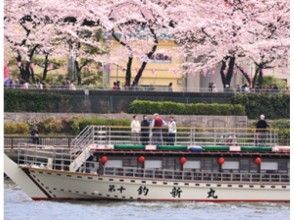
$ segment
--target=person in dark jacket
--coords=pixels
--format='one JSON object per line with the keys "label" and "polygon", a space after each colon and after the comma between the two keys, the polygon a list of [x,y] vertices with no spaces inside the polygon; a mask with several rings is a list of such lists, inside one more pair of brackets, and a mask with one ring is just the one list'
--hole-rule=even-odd
{"label": "person in dark jacket", "polygon": [[141,141],[143,145],[148,145],[149,143],[149,129],[150,123],[146,115],[143,115],[143,120],[141,122]]}
{"label": "person in dark jacket", "polygon": [[36,125],[34,125],[31,130],[31,135],[32,143],[35,144],[40,144],[39,135],[38,129]]}
{"label": "person in dark jacket", "polygon": [[265,117],[262,113],[262,115],[260,115],[260,120],[257,122],[256,127],[256,137],[257,135],[256,141],[257,145],[261,145],[265,143],[266,141],[267,134],[268,130],[267,129],[269,126],[267,122],[265,121]]}

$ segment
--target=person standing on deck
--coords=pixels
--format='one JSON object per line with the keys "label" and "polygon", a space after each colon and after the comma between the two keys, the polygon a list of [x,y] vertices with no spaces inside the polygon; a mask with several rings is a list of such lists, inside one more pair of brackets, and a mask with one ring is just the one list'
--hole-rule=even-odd
{"label": "person standing on deck", "polygon": [[170,121],[168,123],[168,139],[169,137],[168,145],[174,145],[175,141],[176,133],[177,131],[176,124],[175,120],[173,116],[171,116],[169,117]]}
{"label": "person standing on deck", "polygon": [[162,127],[166,124],[161,118],[159,115],[160,114],[155,113],[154,116],[154,118],[151,124],[152,130],[152,144],[156,145],[160,145],[163,144]]}
{"label": "person standing on deck", "polygon": [[260,116],[260,120],[257,122],[256,127],[256,144],[259,145],[264,144],[266,141],[267,132],[267,128],[269,127],[268,123],[265,121],[265,117],[262,113]]}
{"label": "person standing on deck", "polygon": [[140,140],[141,125],[140,124],[139,119],[138,121],[136,114],[135,116],[134,114],[133,119],[131,123],[131,133],[132,141],[134,144],[138,144]]}
{"label": "person standing on deck", "polygon": [[141,123],[141,143],[144,145],[148,145],[149,143],[149,131],[150,121],[149,123],[148,119],[146,115],[143,115],[143,119]]}

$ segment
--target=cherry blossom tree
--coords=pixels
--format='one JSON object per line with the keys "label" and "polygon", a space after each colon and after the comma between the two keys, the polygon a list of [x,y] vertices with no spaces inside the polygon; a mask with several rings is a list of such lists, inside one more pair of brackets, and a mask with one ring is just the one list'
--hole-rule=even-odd
{"label": "cherry blossom tree", "polygon": [[[188,58],[184,64],[188,72],[193,71],[206,70],[211,68],[215,68],[216,64],[221,63],[220,72],[224,86],[229,85],[233,74],[235,65],[239,68],[251,85],[255,85],[256,77],[251,79],[238,62],[245,59],[252,60],[257,65],[256,74],[261,74],[263,68],[270,68],[266,64],[275,62],[282,64],[281,60],[288,59],[287,51],[282,58],[281,53],[275,53],[274,51],[288,50],[289,34],[289,12],[288,1],[284,0],[274,1],[263,1],[257,2],[253,0],[249,1],[230,0],[231,1],[207,2],[203,3],[212,7],[207,7],[202,10],[204,16],[196,16],[192,17],[187,13],[191,22],[184,19],[181,21],[180,29],[176,29],[176,38],[183,49],[184,53]],[[202,5],[195,5],[196,9],[189,5],[186,10],[190,10],[194,11]],[[271,68],[278,66],[271,64]],[[266,60],[265,56],[272,58]]]}
{"label": "cherry blossom tree", "polygon": [[[40,53],[46,55],[57,53],[71,54],[75,61],[75,67],[78,72],[92,59],[96,62],[120,64],[122,60],[126,60],[126,69],[125,86],[136,86],[153,54],[158,50],[159,39],[164,35],[170,36],[177,42],[181,49],[184,71],[188,73],[212,70],[216,65],[220,65],[220,73],[224,87],[230,83],[236,67],[244,76],[250,85],[262,84],[263,70],[267,68],[274,68],[287,65],[289,50],[289,0],[266,0],[262,1],[250,0],[224,0],[220,1],[204,0],[193,1],[187,0],[181,0],[175,1],[165,0],[67,0],[60,2],[53,0],[30,0],[18,1],[14,0],[6,2],[5,9],[5,36],[8,42],[20,58],[27,60],[26,69],[34,79],[31,66],[33,54]],[[110,37],[120,45],[122,49],[115,49],[108,54],[108,46],[106,42],[98,40],[94,37],[97,31],[104,37]],[[255,76],[251,78],[241,64],[246,60],[251,60],[256,66]],[[131,84],[133,59],[139,59],[141,63]],[[28,80],[28,74],[23,74],[23,79]]]}

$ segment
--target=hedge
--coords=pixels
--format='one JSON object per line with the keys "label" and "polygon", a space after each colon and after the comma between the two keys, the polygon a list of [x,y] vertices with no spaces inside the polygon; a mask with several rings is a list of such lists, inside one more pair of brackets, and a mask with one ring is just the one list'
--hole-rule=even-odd
{"label": "hedge", "polygon": [[290,120],[286,119],[281,119],[279,120],[275,120],[270,123],[270,126],[273,128],[278,130],[278,135],[279,143],[283,145],[289,145],[290,143]]}
{"label": "hedge", "polygon": [[231,103],[234,104],[240,104],[244,106],[245,106],[246,114],[250,119],[256,119],[258,118],[260,114],[265,114],[267,119],[274,119],[289,118],[290,116],[290,95],[286,94],[238,94],[233,97],[232,98]]}
{"label": "hedge", "polygon": [[65,102],[63,95],[57,94],[45,93],[41,93],[37,91],[29,91],[14,89],[16,90],[10,89],[5,89],[4,107],[4,111],[7,112],[15,112],[19,111],[36,112],[48,112],[56,110],[60,104]]}
{"label": "hedge", "polygon": [[85,128],[86,126],[91,125],[95,125],[114,126],[130,126],[130,119],[104,119],[92,117],[85,117],[87,118],[79,117],[74,117],[68,121],[69,125],[70,125],[71,133],[76,134],[77,134]]}
{"label": "hedge", "polygon": [[245,115],[245,109],[242,105],[238,104],[234,105],[230,104],[212,104],[198,103],[188,104],[172,102],[157,102],[153,101],[135,100],[130,104],[129,109],[129,113],[144,114],[152,114],[156,113],[165,114],[171,114],[194,115]]}
{"label": "hedge", "polygon": [[62,91],[34,90],[10,89],[4,89],[4,111],[7,112],[88,112],[89,110],[86,102],[85,104],[84,91],[70,91],[68,90]]}
{"label": "hedge", "polygon": [[[120,126],[130,126],[130,119],[110,119],[90,117],[75,117],[68,119],[59,119],[52,117],[46,119],[35,124],[38,128],[40,134],[77,134],[81,131],[88,125]],[[19,122],[21,123],[13,122],[4,122],[4,134],[24,134],[29,135],[31,129],[33,125],[26,122]]]}

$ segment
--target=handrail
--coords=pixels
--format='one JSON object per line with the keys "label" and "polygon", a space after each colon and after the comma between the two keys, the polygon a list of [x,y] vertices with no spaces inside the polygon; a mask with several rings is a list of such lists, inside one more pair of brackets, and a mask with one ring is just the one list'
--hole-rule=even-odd
{"label": "handrail", "polygon": [[72,155],[76,152],[83,149],[89,145],[90,144],[94,142],[92,140],[93,136],[93,126],[88,126],[84,128],[77,137],[73,140],[72,139],[71,146],[71,155]]}
{"label": "handrail", "polygon": [[[87,161],[86,157],[74,171],[78,173],[94,173],[99,175],[112,176],[120,176],[144,178],[158,180],[156,179],[165,180],[163,179],[179,181],[177,180],[194,181],[217,182],[245,182],[252,183],[250,182],[283,183],[289,183],[289,174],[287,171],[284,173],[279,173],[253,172],[252,173],[246,172],[236,169],[234,172],[228,171],[217,172],[213,171],[204,171],[196,168],[194,169],[175,170],[169,169],[160,169],[154,168],[150,169],[146,168],[128,167],[109,167],[101,166],[98,161]],[[26,166],[34,166],[42,168],[45,167],[56,170],[66,170],[70,171],[70,167],[73,161],[71,157],[69,156],[67,148],[58,150],[53,148],[38,149],[41,147],[36,145],[31,147],[36,147],[30,149],[20,146],[19,147],[17,161],[19,165]]]}
{"label": "handrail", "polygon": [[288,174],[276,173],[271,174],[267,173],[246,173],[240,172],[236,173],[222,172],[208,172],[188,170],[175,170],[153,169],[147,169],[130,167],[118,168],[107,167],[102,169],[100,175],[115,176],[122,176],[135,177],[155,179],[162,179],[181,180],[194,181],[217,182],[274,182],[289,183],[290,177]]}

